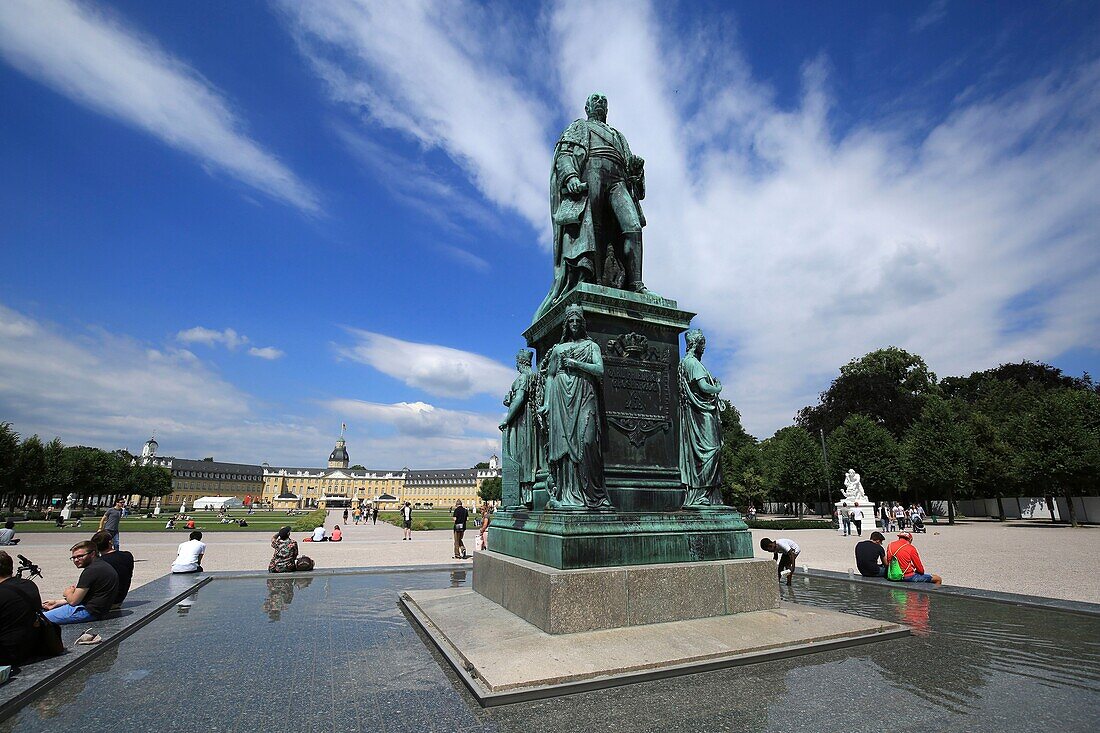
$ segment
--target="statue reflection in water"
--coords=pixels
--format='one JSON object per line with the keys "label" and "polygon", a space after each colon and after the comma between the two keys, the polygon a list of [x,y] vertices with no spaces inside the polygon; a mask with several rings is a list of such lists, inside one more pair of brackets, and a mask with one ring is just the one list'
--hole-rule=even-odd
{"label": "statue reflection in water", "polygon": [[263,610],[268,616],[270,622],[274,623],[280,621],[281,613],[291,604],[296,589],[300,590],[309,586],[314,578],[307,576],[289,578],[271,578],[267,580],[268,592],[263,604]]}

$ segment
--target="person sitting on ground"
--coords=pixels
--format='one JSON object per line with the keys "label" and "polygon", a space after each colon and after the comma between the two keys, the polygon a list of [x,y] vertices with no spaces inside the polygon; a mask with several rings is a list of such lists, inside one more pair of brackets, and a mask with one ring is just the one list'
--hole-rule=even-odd
{"label": "person sitting on ground", "polygon": [[0,546],[8,546],[18,544],[19,540],[15,538],[14,521],[10,519],[5,522],[4,528],[0,530]]}
{"label": "person sitting on ground", "polygon": [[55,526],[58,528],[64,528],[65,524],[65,520],[62,514],[59,513],[55,520]]}
{"label": "person sitting on ground", "polygon": [[115,570],[119,578],[118,592],[112,605],[113,609],[120,608],[131,586],[134,568],[134,556],[128,551],[114,550],[112,535],[108,532],[101,530],[92,535],[91,540],[96,545],[101,560],[112,566]]}
{"label": "person sitting on ground", "polygon": [[869,539],[857,543],[855,547],[855,556],[857,568],[862,576],[869,577],[885,577],[886,573],[885,556],[885,551],[882,545],[886,537],[880,531],[873,531]]}
{"label": "person sitting on ground", "polygon": [[904,576],[902,580],[906,582],[929,582],[938,585],[942,583],[942,579],[939,575],[926,573],[918,552],[912,544],[913,536],[910,532],[898,532],[898,539],[887,547],[885,561],[888,569],[892,560],[897,559]]}
{"label": "person sitting on ground", "polygon": [[188,519],[185,525],[185,528],[192,530],[196,529],[196,524],[194,518],[188,518]]}
{"label": "person sitting on ground", "polygon": [[82,541],[70,547],[71,560],[82,570],[77,583],[66,588],[61,599],[49,600],[42,603],[46,618],[57,624],[82,623],[101,619],[110,612],[118,591],[119,578],[114,568],[99,558],[96,546],[92,541]]}
{"label": "person sitting on ground", "polygon": [[312,535],[312,542],[324,542],[330,540],[326,535],[325,530],[323,524],[315,528]]}
{"label": "person sitting on ground", "polygon": [[290,537],[291,527],[284,525],[273,537],[271,546],[275,551],[268,567],[268,573],[277,573],[294,572],[296,568],[296,562],[298,555],[298,543]]}
{"label": "person sitting on ground", "polygon": [[760,542],[761,549],[773,553],[773,560],[778,560],[777,571],[778,578],[781,583],[785,574],[787,585],[791,585],[796,565],[796,559],[800,553],[800,547],[790,539],[780,538],[773,540],[764,537]]}
{"label": "person sitting on ground", "polygon": [[165,526],[165,530],[171,530],[175,528],[176,522],[175,518],[169,518]]}
{"label": "person sitting on ground", "polygon": [[330,542],[338,542],[342,540],[342,531],[339,525],[335,525],[330,537]]}
{"label": "person sitting on ground", "polygon": [[248,522],[243,518],[237,522],[238,526],[243,528],[248,526]]}
{"label": "person sitting on ground", "polygon": [[35,625],[37,614],[42,605],[41,599],[37,585],[31,580],[13,577],[14,562],[11,556],[5,551],[0,551],[0,665],[20,666],[29,658],[37,655],[39,630]]}
{"label": "person sitting on ground", "polygon": [[171,567],[171,573],[176,574],[185,574],[203,572],[201,562],[206,550],[206,545],[201,541],[202,531],[192,531],[189,536],[189,540],[180,544],[178,548],[177,557]]}

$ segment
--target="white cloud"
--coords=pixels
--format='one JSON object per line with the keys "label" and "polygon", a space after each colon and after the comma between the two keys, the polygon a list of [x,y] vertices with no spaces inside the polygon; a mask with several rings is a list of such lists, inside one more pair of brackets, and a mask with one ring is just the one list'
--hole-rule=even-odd
{"label": "white cloud", "polygon": [[276,360],[285,355],[285,352],[274,347],[251,347],[248,352],[252,356],[267,360]]}
{"label": "white cloud", "polygon": [[341,356],[370,366],[413,387],[437,396],[465,398],[478,394],[503,395],[508,389],[514,375],[508,368],[484,356],[440,345],[410,342],[372,332],[348,328],[348,332],[359,340],[356,344],[338,347],[338,352]]}
{"label": "white cloud", "polygon": [[440,408],[424,402],[401,402],[388,404],[349,399],[334,399],[325,403],[326,408],[336,414],[362,418],[370,425],[376,424],[389,425],[401,434],[420,437],[458,437],[472,435],[483,437],[499,437],[497,426],[502,415],[495,416]]}
{"label": "white cloud", "polygon": [[58,0],[6,0],[0,3],[0,54],[16,68],[79,103],[138,128],[224,172],[250,186],[311,214],[320,211],[317,196],[292,171],[248,136],[241,121],[222,94],[186,63],[162,50],[155,42],[90,4]]}
{"label": "white cloud", "polygon": [[249,341],[248,337],[237,333],[233,328],[227,328],[220,331],[199,326],[178,332],[176,339],[184,343],[198,343],[208,346],[223,345],[230,350],[234,350]]}
{"label": "white cloud", "polygon": [[[500,17],[484,17],[489,11],[467,2],[432,3],[415,0],[361,3],[350,0],[280,1],[287,24],[313,67],[326,84],[334,100],[365,113],[374,122],[406,134],[426,148],[439,148],[468,173],[473,184],[494,204],[517,211],[542,231],[549,222],[545,181],[550,161],[546,110],[537,99],[521,90],[526,84],[509,72],[501,57],[501,48],[516,42]],[[529,47],[514,52],[531,54]]]}
{"label": "white cloud", "polygon": [[94,328],[75,335],[0,305],[0,414],[24,435],[58,436],[68,444],[85,444],[111,449],[122,447],[135,451],[154,430],[164,452],[181,457],[215,456],[219,460],[250,462],[302,461],[314,466],[331,450],[332,437],[318,430],[313,421],[292,416],[264,414],[260,401],[227,382],[191,352],[183,349],[161,348]]}

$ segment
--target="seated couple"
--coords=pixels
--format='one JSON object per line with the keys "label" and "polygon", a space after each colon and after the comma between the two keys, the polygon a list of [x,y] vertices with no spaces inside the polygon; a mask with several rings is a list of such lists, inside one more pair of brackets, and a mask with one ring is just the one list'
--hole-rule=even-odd
{"label": "seated couple", "polygon": [[275,551],[273,557],[269,563],[268,572],[273,573],[281,573],[307,571],[314,569],[314,562],[306,556],[298,557],[298,543],[290,537],[291,529],[288,525],[279,530],[273,537],[271,545]]}
{"label": "seated couple", "polygon": [[870,539],[857,543],[855,547],[856,564],[860,574],[866,577],[888,577],[888,570],[893,559],[897,560],[903,575],[901,582],[922,582],[938,584],[942,583],[942,579],[939,575],[926,573],[917,549],[912,544],[913,535],[907,531],[898,533],[898,540],[894,541],[884,551],[882,544],[886,537],[876,530],[870,535]]}
{"label": "seated couple", "polygon": [[339,525],[335,525],[334,529],[331,535],[327,535],[323,525],[315,528],[311,536],[307,537],[304,541],[313,542],[338,542],[342,541],[342,531]]}

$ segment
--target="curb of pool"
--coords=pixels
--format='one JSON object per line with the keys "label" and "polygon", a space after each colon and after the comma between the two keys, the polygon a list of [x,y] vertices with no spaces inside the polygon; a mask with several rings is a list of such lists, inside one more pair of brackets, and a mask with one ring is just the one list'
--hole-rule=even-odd
{"label": "curb of pool", "polygon": [[[61,626],[65,652],[55,657],[44,658],[21,667],[19,673],[0,687],[0,721],[7,719],[34,697],[54,686],[70,674],[97,657],[106,649],[117,644],[205,585],[215,580],[229,580],[247,578],[294,577],[288,574],[273,576],[264,570],[206,572],[201,574],[168,574],[132,590],[123,604],[122,610],[98,622]],[[308,574],[312,577],[449,570],[463,572],[472,572],[472,560],[445,564],[316,569]],[[104,640],[97,645],[77,646],[74,641],[88,628],[93,628]]]}
{"label": "curb of pool", "polygon": [[798,571],[799,575],[903,589],[907,591],[932,593],[969,598],[1013,605],[1055,610],[1086,616],[1100,616],[1100,604],[1030,595],[993,591],[962,586],[944,585],[936,585],[929,583],[898,583],[879,578],[875,578],[841,572],[808,568],[803,568]]}

